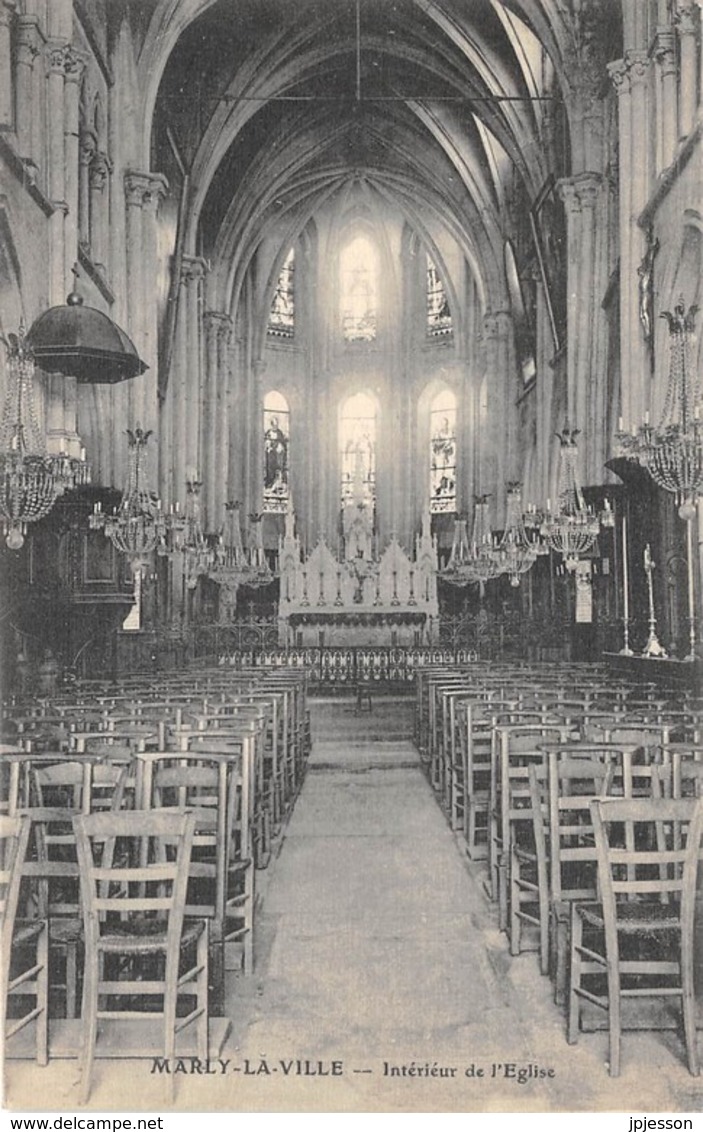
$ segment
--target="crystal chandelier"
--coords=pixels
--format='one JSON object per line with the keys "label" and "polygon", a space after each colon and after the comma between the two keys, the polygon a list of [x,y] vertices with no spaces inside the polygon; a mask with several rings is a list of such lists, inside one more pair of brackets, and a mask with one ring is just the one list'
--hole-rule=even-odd
{"label": "crystal chandelier", "polygon": [[499,543],[492,552],[499,573],[504,573],[509,577],[511,586],[519,587],[521,575],[529,570],[543,550],[544,545],[538,533],[532,537],[528,535],[522,511],[522,485],[518,481],[507,484],[506,525]]}
{"label": "crystal chandelier", "polygon": [[7,348],[8,366],[8,384],[0,428],[0,514],[7,545],[11,550],[18,550],[23,546],[28,524],[39,520],[47,515],[58,498],[66,491],[90,482],[90,471],[85,459],[85,450],[81,449],[80,458],[76,458],[63,451],[56,455],[49,455],[38,424],[34,396],[34,356],[26,341],[25,327],[22,321],[17,335],[12,334],[2,340]]}
{"label": "crystal chandelier", "polygon": [[214,582],[231,590],[236,590],[239,586],[258,587],[268,585],[275,577],[266,560],[261,529],[263,514],[250,514],[250,528],[249,547],[245,550],[242,542],[240,518],[240,501],[230,501],[225,504],[225,522],[224,529],[213,552],[213,559],[208,574]]}
{"label": "crystal chandelier", "polygon": [[160,554],[170,553],[169,539],[183,530],[185,525],[179,506],[175,504],[170,514],[163,514],[161,502],[149,488],[145,464],[147,444],[152,430],[143,431],[138,425],[134,430],[127,430],[129,450],[128,459],[127,480],[120,503],[111,515],[103,512],[101,503],[96,503],[90,518],[90,529],[102,529],[118,551],[127,557],[134,574],[141,573],[155,549]]}
{"label": "crystal chandelier", "polygon": [[461,518],[456,520],[452,548],[447,566],[439,572],[439,577],[451,584],[459,587],[474,584],[480,584],[482,594],[486,582],[501,572],[493,552],[491,533],[488,514],[489,510],[488,495],[475,496],[474,507],[474,518],[471,543],[468,538],[467,520]]}
{"label": "crystal chandelier", "polygon": [[187,494],[183,530],[179,531],[176,541],[176,548],[184,553],[186,587],[194,590],[200,576],[210,574],[215,558],[214,552],[202,530],[200,499],[202,483],[194,478],[186,482]]}
{"label": "crystal chandelier", "polygon": [[661,317],[667,319],[670,335],[670,365],[667,391],[659,426],[650,425],[648,412],[643,424],[630,435],[621,430],[617,437],[624,455],[639,462],[659,486],[675,495],[681,519],[688,520],[695,518],[695,502],[703,492],[703,421],[701,417],[702,392],[688,355],[689,340],[693,330],[698,307],[693,304],[686,313],[682,299],[672,312],[662,312]]}
{"label": "crystal chandelier", "polygon": [[560,459],[558,509],[556,513],[552,513],[549,501],[540,529],[547,546],[562,555],[567,571],[574,572],[579,558],[591,549],[602,527],[614,527],[614,516],[609,501],[605,501],[604,510],[598,514],[586,504],[577,473],[578,451],[576,440],[580,430],[566,428],[558,435],[560,442]]}

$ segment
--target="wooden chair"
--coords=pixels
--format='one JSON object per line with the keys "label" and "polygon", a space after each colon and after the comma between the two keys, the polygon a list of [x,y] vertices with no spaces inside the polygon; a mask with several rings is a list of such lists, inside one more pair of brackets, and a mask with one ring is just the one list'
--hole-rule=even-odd
{"label": "wooden chair", "polygon": [[594,799],[591,809],[598,861],[599,903],[573,904],[568,1039],[572,1044],[579,1038],[582,999],[608,1012],[609,1024],[609,1075],[619,1076],[623,1000],[654,997],[675,998],[681,1001],[684,1038],[689,1070],[696,1077],[700,1072],[696,1043],[696,1009],[694,985],[694,923],[697,869],[703,831],[703,799]]}
{"label": "wooden chair", "polygon": [[65,954],[65,971],[63,980],[52,982],[52,990],[64,990],[66,1018],[76,1017],[78,1013],[79,991],[79,953],[82,937],[82,922],[78,863],[72,821],[75,814],[120,807],[128,768],[97,763],[86,757],[81,761],[67,760],[51,765],[35,764],[31,770],[37,805],[29,806],[25,812],[31,821],[33,834],[32,859],[25,861],[24,875],[36,881],[39,912],[48,919],[50,949]]}
{"label": "wooden chair", "polygon": [[[114,812],[75,816],[74,823],[80,871],[85,937],[84,1041],[81,1058],[82,1098],[89,1099],[99,1022],[103,1020],[140,1022],[153,1036],[157,1019],[162,1023],[162,1052],[169,1062],[175,1057],[176,1035],[191,1023],[197,1023],[197,1053],[202,1060],[208,1057],[208,970],[207,921],[185,919],[188,873],[196,820],[191,812],[154,810]],[[178,999],[189,999],[187,1013],[178,1016]],[[161,1010],[149,1009],[155,1000],[161,1000]],[[116,1005],[120,999],[126,1000],[123,1010]]]}
{"label": "wooden chair", "polygon": [[[25,815],[4,816],[0,818],[0,918],[2,978],[0,984],[1,1032],[7,1040],[34,1020],[36,1024],[36,1059],[39,1065],[46,1065],[48,1060],[48,952],[46,919],[18,920],[17,915],[23,864],[26,856],[30,829],[29,819]],[[33,999],[34,1005],[22,1013],[9,1009],[10,1003],[19,1002],[27,998]],[[31,957],[27,963],[27,951]]]}

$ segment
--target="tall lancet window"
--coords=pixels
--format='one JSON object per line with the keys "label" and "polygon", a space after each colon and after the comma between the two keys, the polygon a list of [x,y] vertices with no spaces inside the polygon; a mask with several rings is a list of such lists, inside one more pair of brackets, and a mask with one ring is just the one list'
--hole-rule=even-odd
{"label": "tall lancet window", "polygon": [[353,502],[360,502],[373,506],[375,498],[375,462],[377,419],[377,401],[372,395],[362,392],[347,399],[341,407],[339,434],[341,474],[341,499],[343,505]]}
{"label": "tall lancet window", "polygon": [[446,336],[452,332],[452,317],[445,288],[436,266],[428,254],[427,259],[426,290],[426,320],[427,336],[432,337]]}
{"label": "tall lancet window", "polygon": [[264,487],[263,498],[263,511],[269,513],[284,513],[288,510],[289,494],[289,460],[290,414],[287,399],[278,391],[271,391],[265,395],[263,406]]}
{"label": "tall lancet window", "polygon": [[283,263],[274,293],[269,316],[267,331],[271,337],[293,338],[295,330],[295,260],[294,249],[292,246]]}
{"label": "tall lancet window", "polygon": [[430,413],[430,512],[435,513],[455,512],[456,508],[456,472],[457,454],[456,431],[456,397],[449,389],[437,394],[431,404]]}
{"label": "tall lancet window", "polygon": [[340,260],[340,282],[342,331],[345,340],[349,342],[367,342],[375,340],[377,333],[378,254],[371,240],[364,235],[358,235],[342,249]]}

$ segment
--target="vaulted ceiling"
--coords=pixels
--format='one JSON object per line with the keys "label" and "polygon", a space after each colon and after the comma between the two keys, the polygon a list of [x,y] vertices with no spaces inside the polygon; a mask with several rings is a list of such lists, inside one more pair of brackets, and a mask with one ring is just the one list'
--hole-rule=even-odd
{"label": "vaulted ceiling", "polygon": [[139,66],[144,80],[144,119],[154,168],[159,168],[166,143],[175,148],[187,176],[185,248],[226,266],[228,277],[248,263],[262,232],[273,219],[294,235],[319,205],[352,181],[361,181],[401,209],[414,228],[440,221],[455,237],[471,262],[482,265],[488,277],[498,268],[506,225],[504,190],[511,176],[519,178],[531,200],[549,175],[570,172],[568,94],[578,60],[585,8],[591,13],[590,31],[617,54],[619,5],[607,0],[568,0],[150,0],[141,10]]}

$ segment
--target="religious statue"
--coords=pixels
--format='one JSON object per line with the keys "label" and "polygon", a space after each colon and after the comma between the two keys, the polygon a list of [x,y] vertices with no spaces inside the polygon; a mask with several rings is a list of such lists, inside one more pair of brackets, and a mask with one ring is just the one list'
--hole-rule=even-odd
{"label": "religious statue", "polygon": [[652,320],[653,302],[653,276],[654,260],[659,248],[659,239],[653,239],[650,231],[647,250],[637,271],[639,279],[639,317],[645,340],[649,346],[653,343],[653,324]]}

